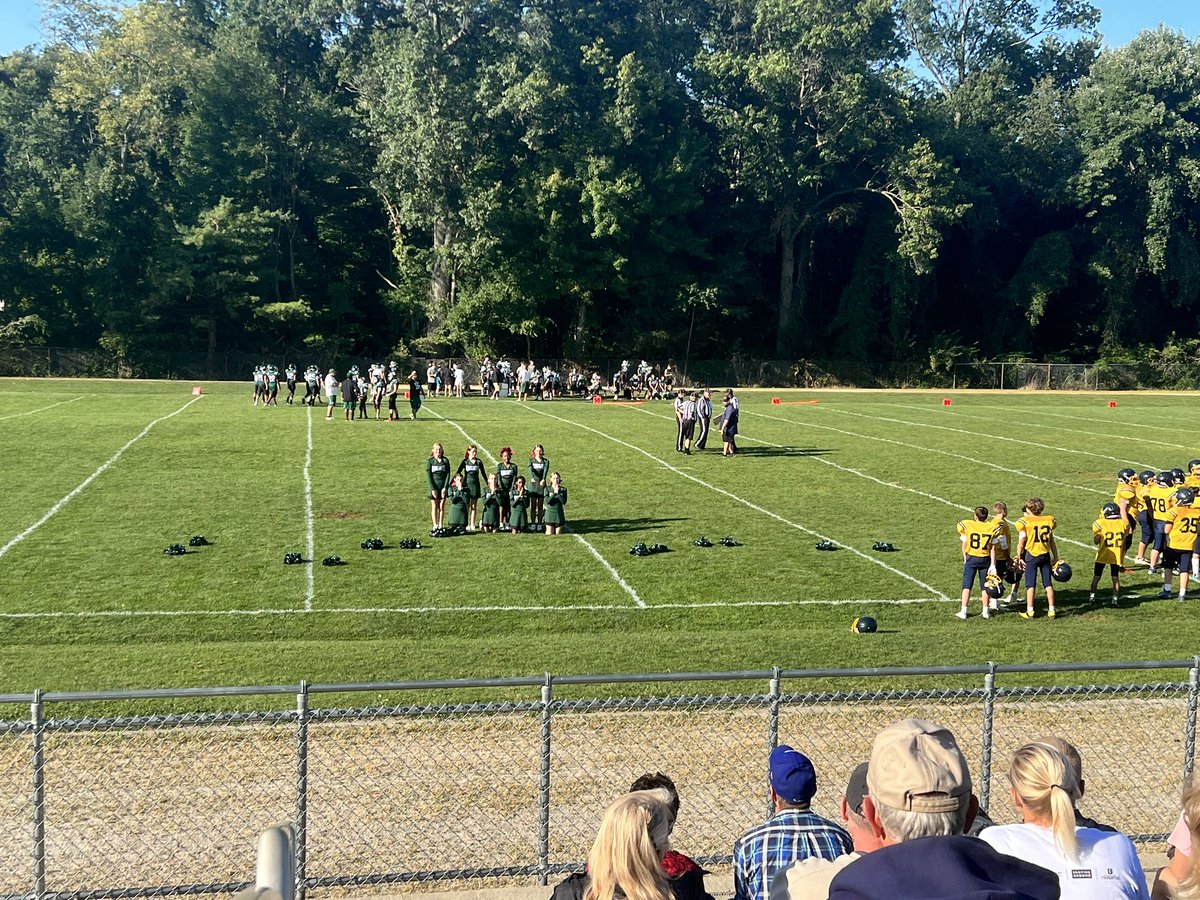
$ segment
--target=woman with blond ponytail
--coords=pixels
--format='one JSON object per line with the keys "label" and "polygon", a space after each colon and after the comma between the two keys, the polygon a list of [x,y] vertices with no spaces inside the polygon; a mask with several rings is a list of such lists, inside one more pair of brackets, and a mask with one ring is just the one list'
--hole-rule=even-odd
{"label": "woman with blond ponytail", "polygon": [[1010,797],[1023,819],[1023,824],[987,827],[979,836],[1001,853],[1022,859],[1056,873],[1059,877],[1062,900],[1148,900],[1149,896],[1144,874],[1132,843],[1126,835],[1075,826],[1075,804],[1079,797],[1079,788],[1070,762],[1055,748],[1045,743],[1031,743],[1020,748],[1014,756],[1009,771]]}
{"label": "woman with blond ponytail", "polygon": [[554,888],[552,900],[674,900],[662,862],[662,857],[669,848],[669,836],[673,819],[668,790],[659,789],[627,793],[612,803],[605,812],[595,841],[589,854],[586,873],[572,875]]}

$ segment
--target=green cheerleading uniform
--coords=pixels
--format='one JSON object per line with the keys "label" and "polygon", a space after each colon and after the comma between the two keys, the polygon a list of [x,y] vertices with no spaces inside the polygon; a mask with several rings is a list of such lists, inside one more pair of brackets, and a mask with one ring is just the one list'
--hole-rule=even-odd
{"label": "green cheerleading uniform", "polygon": [[482,461],[477,458],[473,461],[465,457],[458,465],[457,473],[464,476],[464,488],[471,499],[479,499],[484,493],[483,477],[486,470]]}
{"label": "green cheerleading uniform", "polygon": [[530,495],[527,489],[525,492],[520,494],[513,490],[510,496],[510,524],[513,529],[526,529],[529,523],[528,510]]}
{"label": "green cheerleading uniform", "polygon": [[430,456],[427,461],[427,474],[430,500],[435,492],[445,491],[450,482],[450,471],[449,460],[445,457],[437,458]]}
{"label": "green cheerleading uniform", "polygon": [[460,527],[465,528],[467,524],[468,494],[466,490],[451,486],[448,490],[446,527]]}
{"label": "green cheerleading uniform", "polygon": [[483,509],[481,521],[481,526],[494,528],[499,527],[500,521],[500,492],[489,492],[484,493],[483,502]]}
{"label": "green cheerleading uniform", "polygon": [[543,496],[546,489],[536,483],[542,481],[548,481],[551,470],[549,459],[544,457],[541,461],[531,457],[529,463],[529,472],[527,490],[532,496]]}
{"label": "green cheerleading uniform", "polygon": [[567,489],[561,485],[556,492],[547,486],[545,498],[544,513],[544,524],[549,525],[561,526],[566,524],[564,508],[567,502]]}

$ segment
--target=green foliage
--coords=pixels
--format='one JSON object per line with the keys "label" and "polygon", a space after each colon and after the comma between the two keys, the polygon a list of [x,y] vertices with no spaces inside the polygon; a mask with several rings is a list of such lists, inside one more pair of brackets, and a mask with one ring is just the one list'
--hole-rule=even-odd
{"label": "green foliage", "polygon": [[773,354],[907,363],[937,352],[936,336],[990,335],[993,353],[1092,356],[1104,348],[1162,340],[1149,324],[1165,318],[1185,331],[1200,315],[1200,44],[1163,28],[1099,54],[1098,9],[1086,0],[743,0],[712,5],[686,0],[587,0],[566,6],[434,0],[50,0],[48,46],[0,58],[0,298],[9,317],[38,316],[48,343],[88,346],[118,337],[128,359],[182,347],[216,353],[296,342],[373,354],[399,346],[433,354],[503,352],[548,356]]}

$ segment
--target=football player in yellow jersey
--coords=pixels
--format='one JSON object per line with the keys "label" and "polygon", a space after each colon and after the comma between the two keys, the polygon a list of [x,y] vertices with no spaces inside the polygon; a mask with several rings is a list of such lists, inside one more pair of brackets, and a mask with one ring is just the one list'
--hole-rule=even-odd
{"label": "football player in yellow jersey", "polygon": [[968,618],[968,609],[971,590],[977,577],[981,592],[982,614],[985,619],[990,617],[989,598],[984,589],[987,576],[997,574],[994,540],[996,527],[988,520],[988,509],[980,505],[973,510],[974,520],[961,520],[956,526],[960,537],[963,565],[961,609],[955,615],[962,620]]}
{"label": "football player in yellow jersey", "polygon": [[1137,488],[1139,481],[1137,473],[1131,468],[1123,468],[1117,474],[1118,480],[1112,501],[1118,506],[1122,520],[1130,527],[1136,519],[1141,503],[1137,496]]}
{"label": "football player in yellow jersey", "polygon": [[1176,506],[1166,512],[1165,528],[1167,539],[1163,567],[1164,584],[1158,599],[1168,599],[1171,595],[1172,570],[1179,569],[1179,599],[1181,603],[1185,598],[1197,536],[1200,532],[1200,508],[1194,507],[1195,493],[1187,487],[1178,490]]}
{"label": "football player in yellow jersey", "polygon": [[1175,491],[1174,478],[1171,472],[1165,471],[1159,473],[1147,494],[1147,501],[1153,521],[1153,542],[1149,562],[1149,574],[1156,574],[1159,561],[1166,544],[1166,514],[1171,505],[1170,497]]}
{"label": "football player in yellow jersey", "polygon": [[[997,572],[1007,582],[1013,585],[1006,603],[1014,602],[1017,594],[1019,579],[1013,555],[1015,548],[1011,525],[1007,519],[1007,505],[1002,501],[997,501],[992,508],[993,516],[992,523],[995,527],[995,536],[993,540]],[[995,600],[989,605],[993,611],[999,608]]]}
{"label": "football player in yellow jersey", "polygon": [[1051,572],[1052,565],[1059,555],[1054,535],[1056,524],[1054,516],[1044,515],[1045,503],[1040,497],[1026,500],[1023,516],[1014,523],[1019,536],[1017,550],[1018,568],[1025,572],[1026,598],[1026,611],[1020,614],[1022,618],[1032,619],[1034,615],[1034,601],[1038,574],[1040,573],[1048,604],[1048,618],[1056,617],[1054,589]]}
{"label": "football player in yellow jersey", "polygon": [[1097,551],[1092,582],[1090,587],[1089,602],[1095,602],[1096,591],[1105,565],[1109,567],[1113,588],[1112,603],[1114,607],[1119,605],[1120,583],[1119,577],[1124,561],[1124,556],[1131,533],[1131,526],[1122,515],[1122,511],[1115,501],[1103,504],[1100,517],[1092,524],[1093,540],[1097,547]]}
{"label": "football player in yellow jersey", "polygon": [[1200,459],[1191,459],[1187,466],[1187,471],[1184,484],[1195,492],[1200,493]]}
{"label": "football player in yellow jersey", "polygon": [[1149,492],[1155,481],[1155,473],[1149,469],[1138,474],[1138,484],[1135,490],[1135,494],[1140,504],[1137,520],[1140,527],[1140,540],[1136,557],[1132,562],[1139,565],[1149,565],[1146,556],[1146,550],[1153,544],[1153,519],[1149,505]]}

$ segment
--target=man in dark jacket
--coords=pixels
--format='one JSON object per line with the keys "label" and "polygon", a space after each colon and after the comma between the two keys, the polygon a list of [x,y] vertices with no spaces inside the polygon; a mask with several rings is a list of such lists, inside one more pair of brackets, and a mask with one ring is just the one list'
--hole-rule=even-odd
{"label": "man in dark jacket", "polygon": [[881,842],[880,848],[847,865],[832,881],[828,900],[1057,900],[1060,896],[1059,879],[1054,873],[1012,857],[999,854],[978,839],[964,835],[978,807],[966,761],[950,731],[932,722],[906,718],[884,729],[874,740],[867,773],[868,793],[863,802],[863,815]]}

